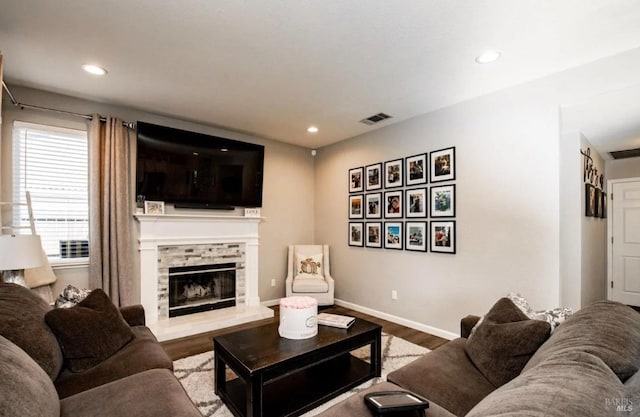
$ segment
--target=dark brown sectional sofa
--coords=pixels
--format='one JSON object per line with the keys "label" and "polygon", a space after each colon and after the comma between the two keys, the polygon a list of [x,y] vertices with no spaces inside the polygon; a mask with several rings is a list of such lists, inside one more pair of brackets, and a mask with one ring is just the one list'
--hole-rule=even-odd
{"label": "dark brown sectional sofa", "polygon": [[[73,371],[68,367],[73,363],[69,358],[74,350],[72,335],[80,333],[81,338],[92,343],[91,328],[71,327],[64,335],[66,345],[62,346],[45,319],[63,319],[65,314],[55,317],[51,306],[25,288],[12,284],[0,284],[0,417],[67,417],[99,416],[112,417],[126,416],[147,417],[200,417],[201,415],[172,372],[172,362],[154,336],[145,325],[144,311],[141,305],[121,308],[116,317],[124,327],[125,343],[114,353],[96,363],[90,362],[86,369]],[[75,353],[75,363],[86,363],[87,359]],[[103,348],[102,343],[96,342],[94,348]],[[61,322],[57,320],[55,325],[60,328]],[[98,322],[94,326],[105,325]]]}
{"label": "dark brown sectional sofa", "polygon": [[[372,415],[363,403],[363,395],[375,391],[405,389],[416,393],[428,399],[432,405],[427,411],[427,417],[607,417],[640,416],[640,314],[625,305],[608,301],[600,301],[582,309],[558,326],[548,337],[542,337],[541,321],[530,324],[507,320],[490,323],[481,330],[484,320],[471,336],[471,329],[480,317],[468,316],[461,321],[461,337],[450,342],[388,375],[386,382],[374,386],[328,409],[317,417],[367,417]],[[525,358],[505,372],[499,365],[513,359],[517,362],[520,356]],[[508,381],[500,381],[494,377],[500,373],[516,372]],[[491,354],[484,357],[469,345],[478,344]],[[544,339],[539,347],[528,353],[534,344],[535,335]],[[495,359],[493,364],[488,364],[491,358]],[[494,347],[500,345],[504,352]]]}

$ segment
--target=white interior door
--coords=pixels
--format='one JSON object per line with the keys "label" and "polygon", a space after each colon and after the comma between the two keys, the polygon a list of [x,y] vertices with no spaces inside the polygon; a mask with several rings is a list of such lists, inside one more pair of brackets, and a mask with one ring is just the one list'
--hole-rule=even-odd
{"label": "white interior door", "polygon": [[608,199],[610,203],[609,218],[609,233],[610,237],[608,298],[629,305],[640,306],[640,179],[636,178],[632,180],[616,181],[609,181],[609,190],[613,197]]}

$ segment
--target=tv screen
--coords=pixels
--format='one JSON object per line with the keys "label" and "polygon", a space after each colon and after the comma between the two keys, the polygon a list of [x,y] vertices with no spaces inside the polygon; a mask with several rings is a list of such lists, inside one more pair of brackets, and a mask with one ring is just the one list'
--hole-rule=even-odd
{"label": "tv screen", "polygon": [[232,209],[236,207],[262,207],[262,187],[264,156],[264,146],[141,122],[137,122],[136,195],[151,201],[155,200],[174,203],[175,207],[225,209]]}

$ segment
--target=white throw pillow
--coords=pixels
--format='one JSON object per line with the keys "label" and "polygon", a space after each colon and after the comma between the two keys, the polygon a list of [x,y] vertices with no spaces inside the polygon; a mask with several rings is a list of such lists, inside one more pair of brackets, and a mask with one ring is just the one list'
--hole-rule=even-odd
{"label": "white throw pillow", "polygon": [[317,278],[323,278],[323,272],[322,268],[323,260],[323,254],[310,255],[298,254],[296,256],[296,276],[304,273],[306,278],[312,277]]}

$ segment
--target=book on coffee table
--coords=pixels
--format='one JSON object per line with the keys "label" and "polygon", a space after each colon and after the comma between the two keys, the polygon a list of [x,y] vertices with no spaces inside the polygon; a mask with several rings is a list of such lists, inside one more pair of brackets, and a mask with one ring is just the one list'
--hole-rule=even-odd
{"label": "book on coffee table", "polygon": [[328,313],[319,313],[317,316],[317,320],[318,324],[323,325],[347,329],[355,322],[355,317],[341,315]]}

